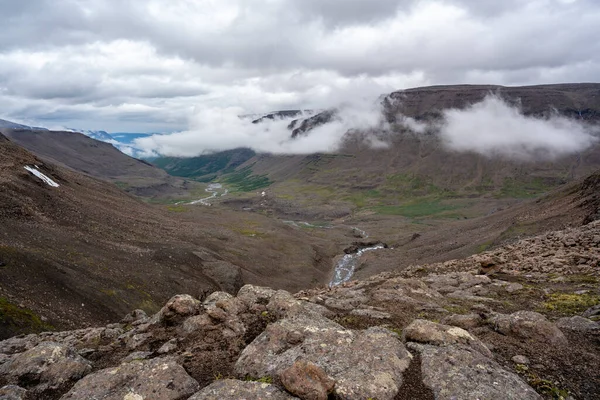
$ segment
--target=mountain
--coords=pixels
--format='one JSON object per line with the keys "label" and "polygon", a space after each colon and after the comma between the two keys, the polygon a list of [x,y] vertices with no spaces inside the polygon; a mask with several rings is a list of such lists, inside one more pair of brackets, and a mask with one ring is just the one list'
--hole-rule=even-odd
{"label": "mountain", "polygon": [[96,140],[77,132],[4,128],[0,128],[1,132],[13,141],[29,150],[38,156],[54,163],[66,166],[80,172],[115,183],[129,192],[144,197],[156,197],[186,195],[190,189],[194,188],[193,184],[170,176],[163,171],[144,161],[130,157],[117,149],[111,144]]}
{"label": "mountain", "polygon": [[33,127],[28,126],[1,119],[0,120],[0,128],[20,129],[25,130],[45,130],[45,128]]}
{"label": "mountain", "polygon": [[[129,139],[129,137],[143,137],[150,136],[150,134],[135,134],[123,133],[112,135],[104,131],[76,130],[69,129],[69,131],[78,132],[83,134],[96,140],[112,144],[115,147],[120,151],[134,158],[144,158],[146,152],[134,146]],[[122,139],[126,137],[126,141]]]}
{"label": "mountain", "polygon": [[[152,161],[171,174],[192,179],[230,181],[236,184],[241,178],[257,182],[250,189],[269,188],[270,210],[283,217],[296,215],[308,219],[332,219],[365,213],[421,219],[426,216],[460,218],[481,215],[523,199],[538,196],[562,185],[588,175],[600,167],[600,148],[597,144],[581,152],[551,160],[524,160],[449,150],[438,136],[430,133],[417,134],[397,125],[395,119],[399,114],[420,121],[435,121],[449,108],[462,109],[481,101],[492,92],[510,104],[519,104],[525,115],[541,117],[557,114],[595,124],[600,121],[600,84],[565,84],[522,87],[483,86],[476,85],[440,86],[402,90],[382,97],[385,116],[392,125],[393,131],[384,134],[389,146],[374,148],[360,134],[350,135],[336,153],[286,156],[263,154],[254,155],[232,171],[228,163],[223,163],[221,170],[210,160],[240,157],[247,153],[232,151],[188,159],[159,159]],[[303,119],[290,118],[289,136],[309,135],[316,126],[329,123],[338,111],[331,109]],[[207,163],[215,167],[206,170]]]}
{"label": "mountain", "polygon": [[[149,205],[123,192],[117,186],[37,157],[0,134],[0,282],[0,336],[5,337],[19,333],[44,329],[91,326],[113,320],[132,308],[141,308],[153,313],[168,298],[181,291],[199,296],[215,290],[234,292],[245,283],[266,284],[291,291],[328,281],[331,259],[337,251],[328,239],[315,237],[258,214],[240,213],[210,207],[177,205]],[[73,132],[46,132],[59,138],[75,138],[95,150],[104,147],[119,154],[114,148]],[[56,188],[25,168],[30,169],[56,183]],[[43,134],[36,131],[27,135]]]}

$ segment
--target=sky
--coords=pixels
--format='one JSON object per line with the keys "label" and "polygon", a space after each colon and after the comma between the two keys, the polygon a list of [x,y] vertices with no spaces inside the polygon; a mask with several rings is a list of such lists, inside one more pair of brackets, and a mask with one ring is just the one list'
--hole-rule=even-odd
{"label": "sky", "polygon": [[374,98],[381,94],[405,88],[437,84],[480,83],[511,85],[600,81],[600,2],[596,0],[177,0],[0,0],[3,28],[0,38],[0,118],[50,128],[65,127],[116,132],[166,132],[187,131],[204,124],[198,120],[212,110],[234,110],[238,113],[258,114],[274,110],[327,108],[349,99]]}

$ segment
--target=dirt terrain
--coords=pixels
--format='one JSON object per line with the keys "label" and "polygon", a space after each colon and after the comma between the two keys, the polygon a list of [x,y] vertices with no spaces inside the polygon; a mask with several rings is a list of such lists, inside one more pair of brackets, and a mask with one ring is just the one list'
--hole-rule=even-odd
{"label": "dirt terrain", "polygon": [[[186,292],[199,296],[217,289],[235,291],[245,283],[267,283],[275,287],[297,290],[325,282],[331,272],[331,260],[336,250],[329,242],[295,230],[285,224],[260,215],[201,206],[169,205],[149,205],[123,192],[116,186],[43,161],[1,136],[0,147],[0,288],[3,336],[20,330],[87,326],[112,320],[132,308],[141,308],[151,312],[175,293]],[[23,168],[28,165],[34,166],[61,186],[52,188]]]}

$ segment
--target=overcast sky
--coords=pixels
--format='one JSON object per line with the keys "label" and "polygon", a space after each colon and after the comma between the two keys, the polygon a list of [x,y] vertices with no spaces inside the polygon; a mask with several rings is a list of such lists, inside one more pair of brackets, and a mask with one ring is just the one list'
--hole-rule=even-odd
{"label": "overcast sky", "polygon": [[433,84],[484,83],[512,85],[564,82],[600,82],[600,0],[201,0],[0,0],[3,25],[0,37],[0,118],[49,127],[66,127],[136,132],[168,132],[188,129],[190,117],[207,108],[238,107],[248,114],[280,109],[326,107],[351,97],[371,97],[399,89]]}

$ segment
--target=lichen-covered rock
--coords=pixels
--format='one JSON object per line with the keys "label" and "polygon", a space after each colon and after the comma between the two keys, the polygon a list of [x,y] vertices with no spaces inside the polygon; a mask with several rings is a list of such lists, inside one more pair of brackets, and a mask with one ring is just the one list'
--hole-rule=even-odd
{"label": "lichen-covered rock", "polygon": [[238,291],[237,298],[246,304],[250,308],[256,305],[262,305],[266,306],[269,302],[271,298],[276,292],[276,291],[270,288],[251,285],[245,285]]}
{"label": "lichen-covered rock", "polygon": [[159,312],[152,317],[152,321],[156,323],[162,323],[168,325],[173,325],[181,322],[187,317],[198,314],[200,312],[201,302],[189,295],[174,295]]}
{"label": "lichen-covered rock", "polygon": [[11,360],[0,367],[0,379],[5,383],[15,384],[30,390],[33,394],[38,395],[46,393],[57,393],[63,391],[74,382],[90,372],[92,368],[91,363],[82,357],[71,347],[52,342],[43,342],[33,348],[14,356]]}
{"label": "lichen-covered rock", "polygon": [[417,319],[403,330],[403,340],[421,343],[432,344],[438,346],[446,346],[458,344],[466,345],[488,357],[492,357],[490,350],[478,339],[465,330],[461,328],[453,326],[439,324],[426,320]]}
{"label": "lichen-covered rock", "polygon": [[382,328],[371,328],[364,331],[349,330],[319,315],[300,315],[293,318],[286,318],[269,325],[263,333],[244,349],[235,366],[237,376],[257,378],[268,376],[275,378],[293,365],[296,360],[302,359],[313,363],[323,369],[327,375],[336,381],[335,394],[339,399],[376,398],[380,400],[393,399],[397,394],[402,383],[402,374],[407,368],[412,357],[394,333]]}
{"label": "lichen-covered rock", "polygon": [[217,380],[188,399],[189,400],[212,400],[216,399],[225,400],[291,400],[296,398],[290,395],[273,385],[267,383],[243,381],[228,379]]}
{"label": "lichen-covered rock", "polygon": [[117,367],[101,370],[89,375],[77,382],[73,388],[61,400],[97,399],[110,400],[140,400],[144,399],[161,400],[178,400],[187,398],[199,390],[199,385],[194,379],[190,377],[182,367],[170,359],[160,358],[156,359],[124,363]]}
{"label": "lichen-covered rock", "polygon": [[291,367],[283,371],[279,377],[282,384],[289,392],[304,400],[327,400],[328,394],[332,392],[335,385],[335,381],[329,377],[320,367],[313,363],[303,360],[298,360]]}
{"label": "lichen-covered rock", "polygon": [[142,320],[144,320],[148,319],[146,312],[140,309],[136,309],[130,313],[125,316],[121,321],[123,323],[127,324]]}
{"label": "lichen-covered rock", "polygon": [[493,360],[470,348],[453,346],[440,347],[410,343],[409,348],[419,352],[421,357],[421,370],[423,383],[433,391],[436,400],[477,399],[538,400],[543,399],[536,392],[516,375],[505,370]]}
{"label": "lichen-covered rock", "polygon": [[0,400],[27,400],[32,399],[31,395],[29,394],[27,390],[15,385],[8,385],[0,388]]}
{"label": "lichen-covered rock", "polygon": [[571,330],[581,332],[587,332],[600,333],[600,324],[589,319],[579,316],[575,316],[571,317],[566,317],[559,319],[555,324],[561,329]]}
{"label": "lichen-covered rock", "polygon": [[530,339],[551,344],[557,346],[565,346],[569,343],[564,335],[556,325],[549,321],[541,314],[531,311],[519,311],[510,315],[500,314],[496,314],[491,317],[488,322],[492,325],[493,329],[502,334],[516,336],[520,338]]}

